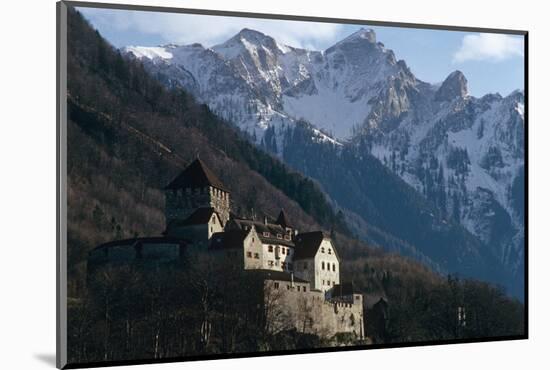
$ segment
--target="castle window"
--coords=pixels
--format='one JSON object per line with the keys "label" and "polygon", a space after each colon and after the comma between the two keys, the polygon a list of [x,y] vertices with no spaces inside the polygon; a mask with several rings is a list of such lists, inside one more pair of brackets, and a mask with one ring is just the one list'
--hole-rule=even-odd
{"label": "castle window", "polygon": [[274,288],[277,289],[279,289],[279,283],[277,282],[274,283]]}
{"label": "castle window", "polygon": [[281,248],[281,253],[284,254],[286,253],[286,249],[284,248],[285,247]]}
{"label": "castle window", "polygon": [[254,253],[254,257],[255,259],[259,259],[259,253]]}
{"label": "castle window", "polygon": [[216,224],[216,218],[214,215],[212,218],[212,223],[215,224]]}
{"label": "castle window", "polygon": [[265,237],[269,237],[270,235],[270,233],[268,232],[263,232],[263,236]]}
{"label": "castle window", "polygon": [[322,265],[322,270],[325,270],[325,263],[323,260]]}
{"label": "castle window", "polygon": [[246,254],[248,258],[251,258],[252,257],[252,253],[251,252],[247,252]]}
{"label": "castle window", "polygon": [[330,248],[328,250],[328,254],[332,254],[332,252]]}
{"label": "castle window", "polygon": [[323,246],[321,249],[321,253],[325,253],[325,249]]}
{"label": "castle window", "polygon": [[305,286],[303,286],[303,291],[306,292],[307,291],[307,287]]}
{"label": "castle window", "polygon": [[281,264],[282,269],[285,269],[286,268],[286,264],[287,263],[283,262]]}
{"label": "castle window", "polygon": [[275,263],[271,260],[269,260],[268,263],[268,265],[272,267],[274,264]]}
{"label": "castle window", "polygon": [[273,246],[271,245],[268,246],[268,251],[271,252],[273,252]]}
{"label": "castle window", "polygon": [[334,262],[332,265],[332,271],[335,272],[336,270],[336,266]]}
{"label": "castle window", "polygon": [[290,290],[290,285],[287,284],[287,290]]}
{"label": "castle window", "polygon": [[282,239],[282,234],[277,234],[277,238],[280,239]]}
{"label": "castle window", "polygon": [[322,285],[325,285],[325,280],[322,280]]}

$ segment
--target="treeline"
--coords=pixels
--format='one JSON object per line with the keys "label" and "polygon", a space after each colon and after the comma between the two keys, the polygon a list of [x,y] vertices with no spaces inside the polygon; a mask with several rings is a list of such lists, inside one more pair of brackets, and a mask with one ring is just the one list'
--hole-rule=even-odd
{"label": "treeline", "polygon": [[69,363],[133,360],[160,359],[188,356],[315,348],[332,344],[315,335],[301,332],[292,327],[292,322],[280,308],[276,294],[264,302],[264,282],[249,272],[221,267],[211,261],[186,260],[183,266],[172,265],[150,266],[143,265],[111,266],[101,267],[90,277],[88,295],[79,300],[69,302]]}
{"label": "treeline", "polygon": [[[524,307],[522,303],[506,295],[504,289],[483,282],[451,276],[446,277],[435,275],[422,265],[404,264],[402,258],[387,256],[373,256],[345,262],[345,278],[353,281],[356,288],[366,294],[365,320],[366,324],[365,332],[376,343],[404,343],[408,342],[505,337],[518,336],[524,334]],[[384,300],[382,304],[378,304],[380,299]]]}

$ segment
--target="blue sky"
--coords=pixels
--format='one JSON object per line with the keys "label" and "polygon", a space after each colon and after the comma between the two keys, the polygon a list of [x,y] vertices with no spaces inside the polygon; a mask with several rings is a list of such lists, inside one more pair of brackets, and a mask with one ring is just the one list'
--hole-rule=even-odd
{"label": "blue sky", "polygon": [[223,42],[245,27],[261,31],[288,45],[318,50],[324,50],[361,27],[375,29],[377,40],[393,51],[398,59],[404,59],[412,71],[419,79],[433,83],[442,82],[452,71],[461,70],[468,80],[470,95],[477,96],[497,92],[504,96],[515,90],[524,88],[523,36],[464,32],[357,25],[256,19],[250,18],[229,17],[104,9],[78,8],[100,33],[116,47],[132,45],[153,46],[170,43],[185,44],[197,42],[210,46]]}

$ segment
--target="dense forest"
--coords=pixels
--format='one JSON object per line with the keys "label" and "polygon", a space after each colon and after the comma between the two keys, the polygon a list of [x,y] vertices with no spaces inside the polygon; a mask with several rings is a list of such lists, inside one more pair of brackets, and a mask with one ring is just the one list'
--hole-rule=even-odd
{"label": "dense forest", "polygon": [[[317,184],[253,145],[229,123],[220,119],[183,90],[168,90],[146,73],[140,62],[126,60],[95,31],[77,11],[68,10],[68,225],[69,359],[70,363],[177,357],[204,354],[322,347],[352,343],[347,338],[334,338],[329,342],[294,330],[266,331],[265,312],[257,312],[250,291],[222,285],[214,272],[200,276],[193,268],[166,269],[153,275],[132,268],[105,272],[91,279],[87,279],[86,262],[88,252],[98,244],[115,239],[147,235],[160,235],[164,229],[162,188],[199,154],[232,192],[233,211],[242,215],[261,214],[275,216],[281,206],[298,229],[324,229],[330,232],[343,260],[343,280],[352,280],[365,297],[367,343],[398,343],[414,341],[523,335],[523,304],[506,296],[502,289],[480,282],[438,275],[419,263],[352,238],[342,214],[334,210]],[[249,286],[248,277],[240,275],[230,279],[235,286]],[[380,298],[388,304],[382,315],[373,303]],[[457,320],[458,307],[466,312],[466,320]],[[404,244],[402,240],[387,235],[386,241]]]}

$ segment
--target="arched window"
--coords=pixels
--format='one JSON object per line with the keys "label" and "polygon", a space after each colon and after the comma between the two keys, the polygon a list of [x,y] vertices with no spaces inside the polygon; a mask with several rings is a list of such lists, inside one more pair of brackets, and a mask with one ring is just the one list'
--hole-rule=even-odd
{"label": "arched window", "polygon": [[335,272],[336,270],[336,266],[334,262],[332,265],[332,271]]}
{"label": "arched window", "polygon": [[322,270],[326,269],[325,268],[325,263],[323,260],[322,265]]}

